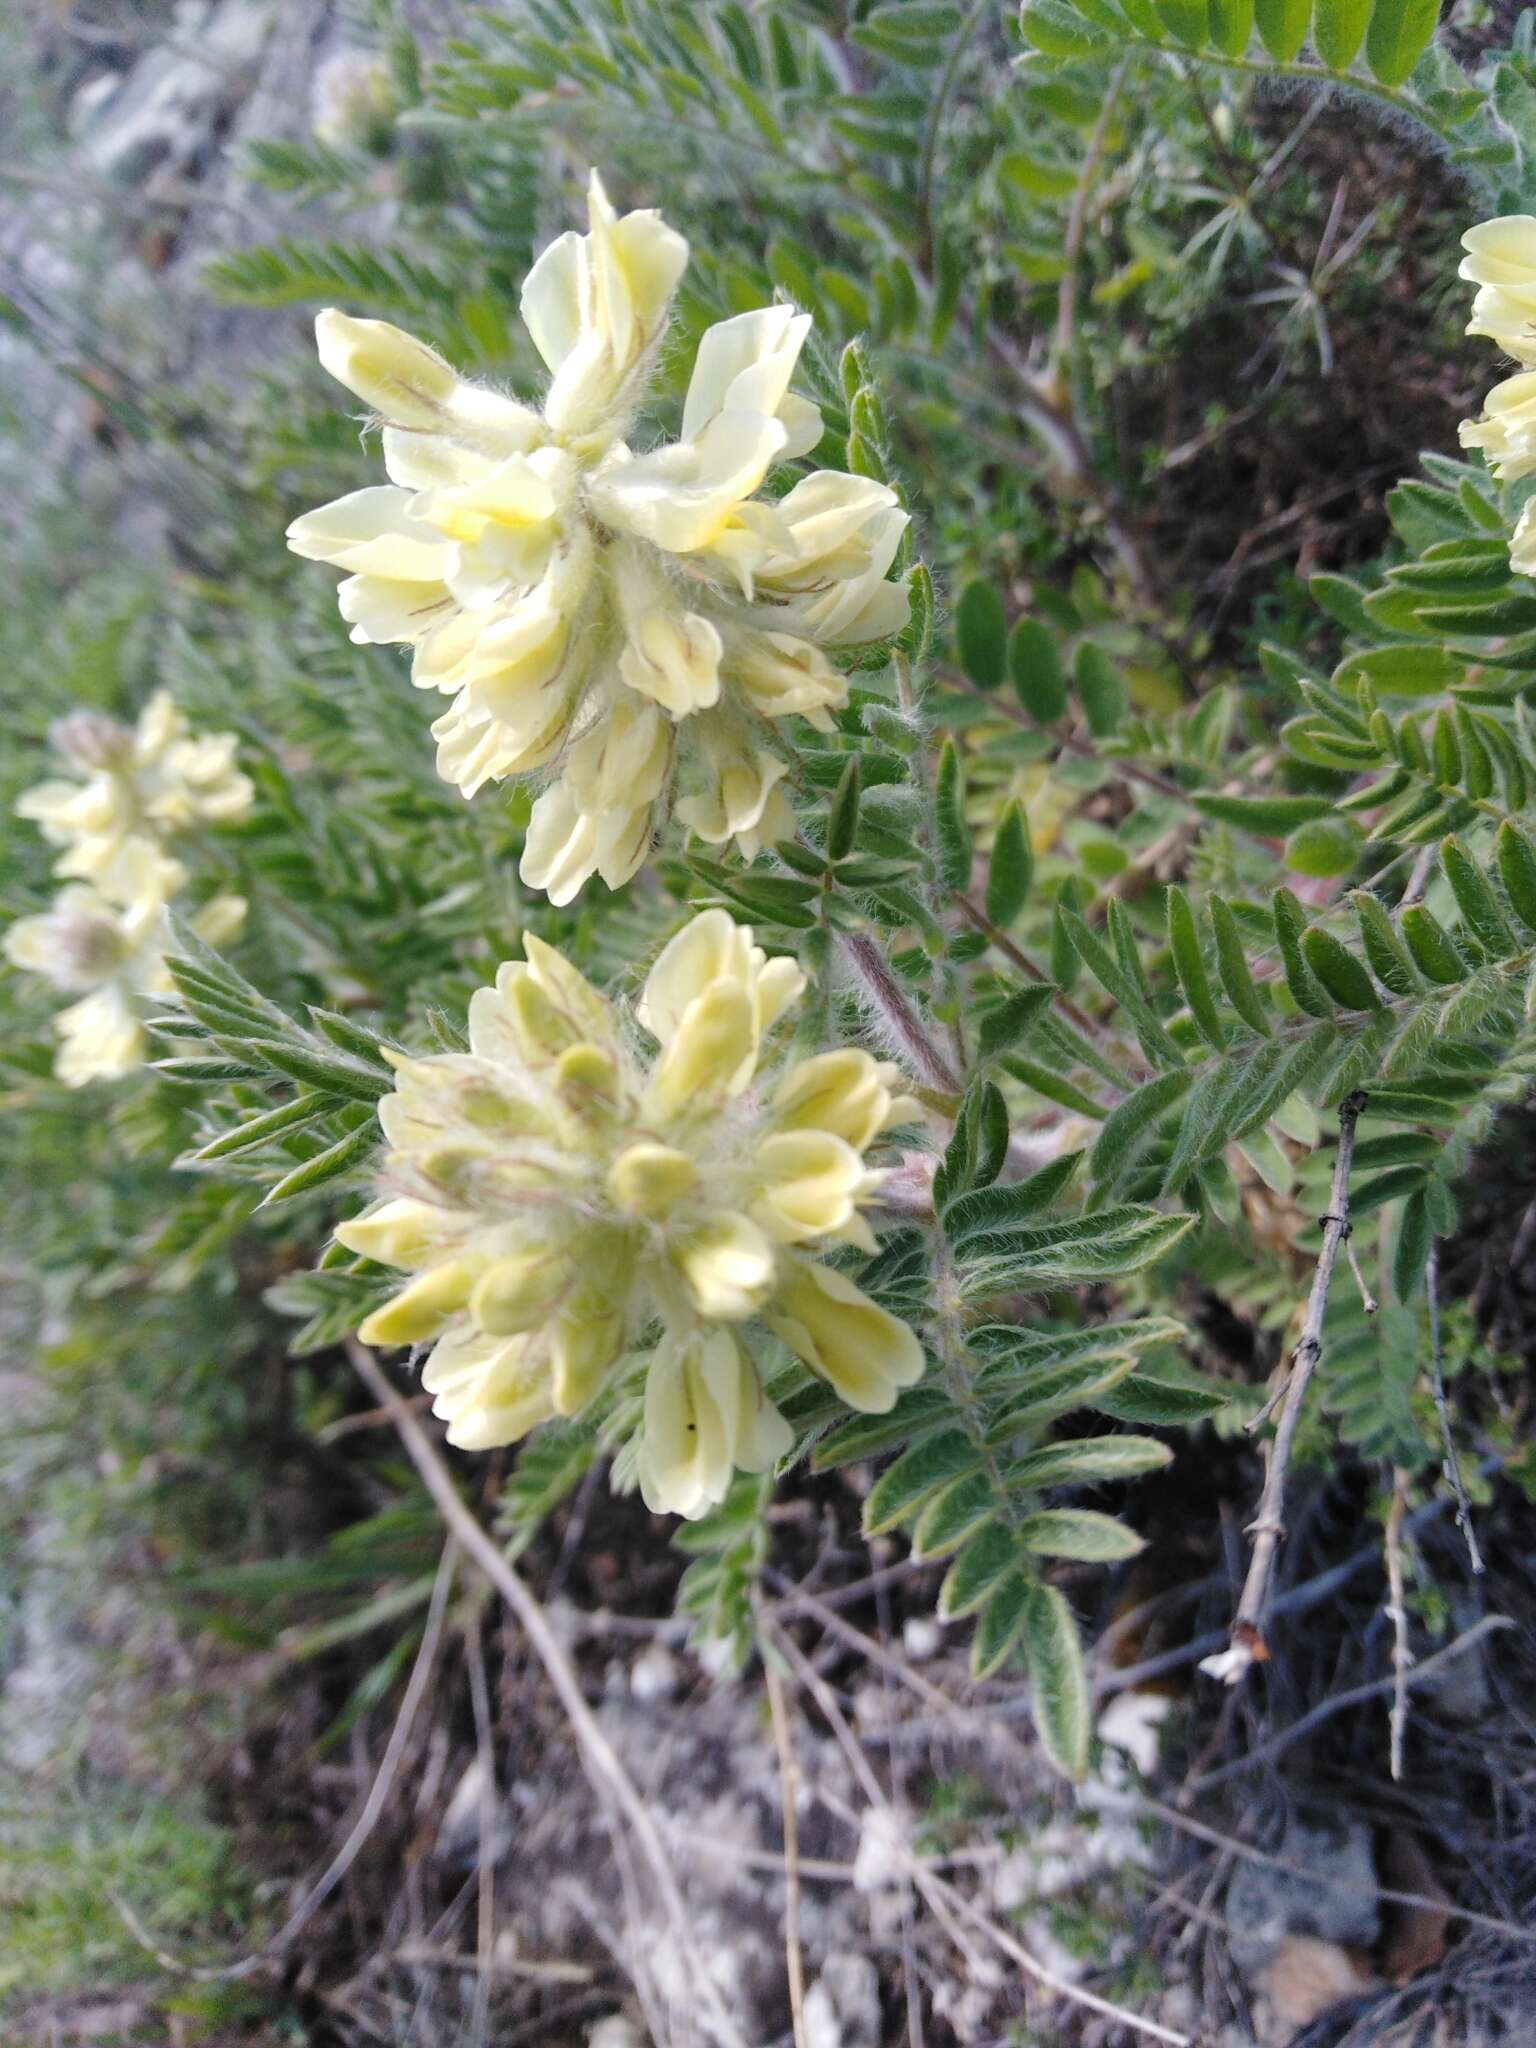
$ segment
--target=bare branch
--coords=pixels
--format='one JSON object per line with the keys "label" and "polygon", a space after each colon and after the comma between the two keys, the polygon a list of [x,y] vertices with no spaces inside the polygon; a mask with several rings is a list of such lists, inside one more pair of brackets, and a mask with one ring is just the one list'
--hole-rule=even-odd
{"label": "bare branch", "polygon": [[1283,1512],[1286,1477],[1308,1385],[1322,1354],[1322,1329],[1335,1263],[1350,1234],[1349,1185],[1358,1120],[1366,1105],[1366,1093],[1357,1090],[1345,1097],[1339,1108],[1339,1134],[1327,1214],[1323,1219],[1323,1239],[1299,1338],[1293,1354],[1256,1516],[1250,1530],[1254,1539],[1250,1562],[1227,1650],[1202,1661],[1200,1668],[1232,1685],[1240,1681],[1252,1664],[1269,1656],[1262,1632],[1267,1617],[1278,1550],[1284,1534]]}

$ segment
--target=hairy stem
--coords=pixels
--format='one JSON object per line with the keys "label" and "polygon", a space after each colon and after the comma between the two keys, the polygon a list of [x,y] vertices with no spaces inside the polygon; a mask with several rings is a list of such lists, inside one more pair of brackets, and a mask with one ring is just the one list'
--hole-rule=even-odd
{"label": "hairy stem", "polygon": [[843,945],[857,978],[887,1028],[890,1036],[902,1049],[918,1077],[930,1087],[951,1094],[959,1093],[960,1081],[891,972],[876,941],[866,933],[844,934]]}

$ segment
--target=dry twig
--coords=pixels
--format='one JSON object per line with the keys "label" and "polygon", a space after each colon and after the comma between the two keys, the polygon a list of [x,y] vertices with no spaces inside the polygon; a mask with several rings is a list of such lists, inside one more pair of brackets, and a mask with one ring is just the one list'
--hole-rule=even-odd
{"label": "dry twig", "polygon": [[1426,1263],[1425,1277],[1429,1318],[1433,1394],[1442,1440],[1444,1474],[1453,1491],[1456,1504],[1456,1523],[1463,1536],[1474,1576],[1483,1576],[1485,1567],[1472,1521],[1470,1504],[1462,1477],[1453,1437],[1443,1370],[1443,1351],[1439,1307],[1438,1266],[1437,1246],[1431,1242]]}
{"label": "dry twig", "polygon": [[1409,1705],[1408,1700],[1410,1655],[1403,1563],[1403,1527],[1407,1506],[1408,1473],[1400,1467],[1394,1469],[1392,1500],[1385,1527],[1385,1547],[1389,1592],[1386,1612],[1393,1628],[1393,1701],[1389,1718],[1390,1774],[1395,1783],[1402,1778]]}
{"label": "dry twig", "polygon": [[795,2048],[807,2048],[804,2008],[804,1966],[800,1932],[800,1882],[796,1793],[798,1775],[782,1680],[771,1654],[762,1661],[774,1737],[780,1760],[782,1828],[784,1848],[785,1904],[784,1934],[787,1984]]}
{"label": "dry twig", "polygon": [[1232,1685],[1239,1682],[1253,1664],[1268,1657],[1262,1631],[1267,1617],[1278,1550],[1284,1534],[1283,1508],[1287,1472],[1307,1389],[1322,1353],[1322,1328],[1335,1262],[1350,1233],[1349,1184],[1358,1121],[1367,1101],[1363,1090],[1346,1095],[1339,1108],[1339,1133],[1327,1215],[1323,1219],[1323,1240],[1302,1326],[1285,1384],[1277,1430],[1268,1457],[1265,1480],[1251,1532],[1254,1540],[1250,1562],[1227,1649],[1202,1661],[1200,1668]]}
{"label": "dry twig", "polygon": [[541,1606],[464,1502],[443,1459],[367,1347],[349,1338],[345,1347],[352,1364],[381,1406],[394,1408],[400,1439],[460,1548],[474,1560],[513,1613],[538,1658],[572,1726],[588,1778],[603,1805],[615,1807],[629,1827],[651,1873],[702,2006],[707,2007],[715,2036],[731,2048],[742,2048],[741,2036],[699,1951],[687,1910],[655,1819],[589,1706],[576,1674]]}

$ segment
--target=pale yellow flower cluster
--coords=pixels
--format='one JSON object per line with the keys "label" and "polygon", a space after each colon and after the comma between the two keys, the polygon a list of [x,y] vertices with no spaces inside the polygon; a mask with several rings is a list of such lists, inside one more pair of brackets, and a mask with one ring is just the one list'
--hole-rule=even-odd
{"label": "pale yellow flower cluster", "polygon": [[[1536,216],[1510,215],[1484,222],[1463,235],[1466,254],[1458,274],[1479,287],[1467,333],[1487,337],[1522,366],[1518,373],[1497,384],[1487,396],[1483,418],[1460,424],[1461,445],[1482,451],[1495,478],[1509,483],[1536,474]],[[1536,576],[1536,521],[1529,503],[1519,517],[1511,543],[1511,567],[1518,573]]]}
{"label": "pale yellow flower cluster", "polygon": [[825,730],[848,689],[828,653],[890,638],[909,616],[903,586],[888,580],[908,518],[882,483],[832,470],[809,473],[776,501],[757,495],[773,467],[813,450],[823,431],[817,407],[789,390],[811,319],[780,304],[718,322],[700,340],[676,441],[641,451],[630,445],[689,248],[652,210],[616,215],[594,171],[588,194],[588,233],[565,233],[539,257],[521,293],[522,319],[551,377],[540,411],[461,377],[429,347],[385,323],[323,312],[316,333],[323,364],[379,416],[388,485],[361,490],[294,521],[287,536],[296,552],[347,571],[338,599],[355,641],[411,644],[413,682],[452,700],[433,726],[440,773],[470,797],[485,784],[549,768],[554,778],[534,806],[520,873],[558,904],[570,901],[594,872],[613,887],[634,875],[669,812],[710,845],[734,840],[747,857],[793,828],[771,721],[796,712]]}
{"label": "pale yellow flower cluster", "polygon": [[[144,1062],[148,1052],[143,1020],[155,1000],[173,992],[164,957],[168,933],[167,904],[187,880],[187,869],[164,851],[164,842],[194,826],[235,821],[250,809],[253,785],[234,765],[236,739],[230,734],[196,736],[166,692],[153,695],[134,729],[93,713],[75,713],[52,728],[52,743],[75,778],[44,781],[18,798],[16,813],[37,823],[51,843],[63,849],[54,872],[70,879],[46,913],[18,920],[5,932],[4,951],[12,963],[79,997],[54,1019],[62,1040],[54,1071],[69,1087],[123,1076]],[[229,938],[242,924],[246,904],[237,896],[215,896],[188,920],[212,944]]]}
{"label": "pale yellow flower cluster", "polygon": [[789,1427],[765,1396],[746,1332],[763,1325],[855,1409],[883,1413],[923,1372],[923,1351],[913,1333],[813,1252],[843,1243],[876,1248],[861,1208],[884,1178],[862,1159],[878,1135],[918,1112],[895,1088],[896,1068],[854,1048],[830,1051],[787,1065],[773,1058],[774,1027],[805,986],[793,960],[768,958],[721,909],[697,915],[661,952],[631,1021],[550,947],[525,937],[526,961],[508,964],[469,1004],[469,1052],[395,1059],[396,1089],[378,1112],[389,1143],[387,1200],[335,1233],[349,1250],[411,1272],[410,1282],[361,1326],[366,1343],[434,1346],[422,1377],[452,1442],[472,1450],[512,1442],[546,1419],[582,1411],[628,1353],[648,1349],[638,1467],[643,1496],[654,1510],[698,1517],[723,1498],[735,1470],[764,1471],[790,1447]]}

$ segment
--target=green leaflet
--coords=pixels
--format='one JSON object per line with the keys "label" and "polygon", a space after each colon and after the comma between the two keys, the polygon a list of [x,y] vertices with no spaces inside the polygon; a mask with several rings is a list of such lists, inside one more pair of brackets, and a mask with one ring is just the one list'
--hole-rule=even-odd
{"label": "green leaflet", "polygon": [[958,1619],[976,1611],[1015,1567],[1020,1546],[1008,1526],[993,1522],[971,1538],[952,1565],[940,1589],[938,1611],[945,1619]]}
{"label": "green leaflet", "polygon": [[1136,1555],[1145,1547],[1144,1540],[1113,1517],[1096,1511],[1076,1509],[1045,1509],[1025,1517],[1017,1532],[1023,1547],[1039,1554],[1078,1561],[1097,1563],[1119,1562]]}
{"label": "green leaflet", "polygon": [[290,1102],[223,1133],[189,1155],[187,1165],[214,1162],[262,1144],[271,1137],[303,1128],[324,1112],[325,1100],[321,1093],[305,1092],[294,1097]]}
{"label": "green leaflet", "polygon": [[1350,899],[1355,911],[1367,960],[1377,979],[1394,995],[1405,997],[1414,994],[1422,985],[1392,922],[1379,900],[1363,889],[1352,892]]}
{"label": "green leaflet", "polygon": [[1343,71],[1348,67],[1361,46],[1372,9],[1372,0],[1316,0],[1313,28],[1313,40],[1319,56],[1332,71]]}
{"label": "green leaflet", "polygon": [[1125,1012],[1150,1060],[1159,1066],[1176,1067],[1183,1062],[1152,1007],[1135,980],[1092,933],[1075,910],[1063,909],[1061,913],[1064,927],[1080,958]]}
{"label": "green leaflet", "polygon": [[1529,933],[1536,935],[1536,849],[1514,825],[1506,821],[1500,827],[1496,843],[1496,856],[1501,880],[1514,912]]}
{"label": "green leaflet", "polygon": [[1403,84],[1433,39],[1439,16],[1437,0],[1376,0],[1366,42],[1367,61],[1373,74],[1382,84],[1393,87]]}
{"label": "green leaflet", "polygon": [[1313,796],[1246,797],[1213,791],[1195,791],[1189,800],[1202,814],[1216,822],[1236,826],[1261,836],[1284,834],[1307,822],[1329,816],[1335,807],[1330,799]]}
{"label": "green leaflet", "polygon": [[968,1436],[955,1428],[911,1447],[881,1474],[865,1500],[863,1518],[864,1534],[873,1537],[901,1524],[941,1488],[979,1468],[980,1456]]}
{"label": "green leaflet", "polygon": [[1518,950],[1513,932],[1487,879],[1457,839],[1449,836],[1441,845],[1440,860],[1465,923],[1487,955],[1494,960],[1506,959]]}
{"label": "green leaflet", "polygon": [[836,1424],[815,1446],[811,1459],[812,1470],[825,1471],[907,1444],[950,1424],[954,1407],[944,1388],[924,1383],[901,1394],[890,1413],[882,1415],[857,1414]]}
{"label": "green leaflet", "polygon": [[995,1412],[987,1428],[986,1439],[990,1446],[1007,1448],[1015,1444],[1020,1437],[1034,1434],[1045,1424],[1082,1406],[1095,1405],[1122,1385],[1136,1369],[1134,1354],[1110,1354],[1099,1363],[1089,1359],[1068,1359],[1029,1376],[1020,1392],[1008,1399]]}
{"label": "green leaflet", "polygon": [[1051,983],[1026,984],[1016,990],[997,1008],[986,1013],[981,1022],[978,1037],[979,1058],[989,1061],[1011,1051],[1024,1040],[1050,1004],[1055,993]]}
{"label": "green leaflet", "polygon": [[1186,1093],[1195,1077],[1191,1069],[1180,1069],[1154,1077],[1122,1102],[1106,1119],[1090,1156],[1089,1170],[1096,1183],[1105,1188],[1113,1187],[1123,1167],[1133,1158],[1141,1141],[1148,1135],[1167,1110]]}
{"label": "green leaflet", "polygon": [[1004,1474],[1011,1491],[1027,1487],[1038,1490],[1057,1485],[1079,1485],[1134,1478],[1167,1465],[1173,1456],[1170,1448],[1154,1439],[1131,1435],[1113,1435],[1095,1438],[1066,1440],[1025,1455]]}
{"label": "green leaflet", "polygon": [[957,648],[962,669],[979,688],[991,690],[1001,685],[1008,675],[1008,634],[1002,602],[995,588],[989,582],[973,581],[962,592],[954,617]]}
{"label": "green leaflet", "polygon": [[1406,1303],[1412,1300],[1422,1283],[1432,1239],[1427,1196],[1422,1189],[1410,1196],[1404,1205],[1393,1255],[1393,1285],[1399,1301]]}
{"label": "green leaflet", "polygon": [[964,815],[964,781],[958,753],[952,740],[945,740],[941,751],[935,790],[935,815],[940,873],[952,889],[963,890],[969,886],[972,856],[970,831]]}
{"label": "green leaflet", "polygon": [[1050,725],[1062,716],[1067,704],[1067,689],[1056,644],[1046,627],[1036,619],[1022,618],[1014,626],[1008,642],[1008,664],[1014,688],[1022,707],[1041,724]]}
{"label": "green leaflet", "polygon": [[1272,916],[1287,984],[1298,1008],[1319,1019],[1332,1017],[1332,1004],[1307,964],[1300,941],[1307,921],[1302,906],[1291,891],[1281,888],[1275,890],[1271,898]]}
{"label": "green leaflet", "polygon": [[852,852],[856,841],[862,785],[861,757],[855,753],[849,759],[840,778],[829,807],[826,834],[826,854],[831,861],[840,861]]}
{"label": "green leaflet", "polygon": [[957,1549],[999,1513],[1001,1505],[989,1475],[983,1470],[946,1486],[921,1512],[913,1534],[913,1553],[924,1559],[939,1558]]}
{"label": "green leaflet", "polygon": [[1008,803],[998,828],[991,855],[984,900],[985,912],[990,922],[1005,931],[1016,920],[1026,903],[1032,878],[1034,861],[1028,826],[1020,804],[1015,800]]}
{"label": "green leaflet", "polygon": [[1094,642],[1084,641],[1079,647],[1074,662],[1073,679],[1090,731],[1099,738],[1111,736],[1125,717],[1129,702],[1126,686],[1118,668]]}
{"label": "green leaflet", "polygon": [[1311,926],[1301,936],[1301,949],[1308,965],[1328,995],[1345,1008],[1363,1011],[1379,1009],[1382,1002],[1366,969],[1334,936],[1323,927]]}
{"label": "green leaflet", "polygon": [[1175,885],[1169,888],[1167,898],[1169,940],[1176,972],[1192,1016],[1203,1038],[1217,1053],[1226,1049],[1227,1035],[1217,1007],[1201,951],[1194,916],[1183,890]]}
{"label": "green leaflet", "polygon": [[1083,1656],[1076,1626],[1062,1594],[1053,1587],[1036,1584],[1029,1587],[1025,1597],[1022,1636],[1033,1692],[1036,1724],[1046,1749],[1057,1766],[1075,1782],[1086,1773],[1092,1725],[1092,1713]]}
{"label": "green leaflet", "polygon": [[1150,1315],[1131,1321],[1069,1330],[1043,1331],[1009,1323],[981,1324],[969,1331],[969,1348],[996,1363],[988,1369],[986,1381],[989,1390],[1017,1373],[1032,1374],[1036,1369],[1068,1359],[1097,1359],[1178,1342],[1188,1335],[1183,1326],[1172,1318]]}
{"label": "green leaflet", "polygon": [[1268,1012],[1248,969],[1242,937],[1231,908],[1221,897],[1213,895],[1208,901],[1216,944],[1219,975],[1228,1000],[1236,1012],[1249,1027],[1262,1036],[1268,1034],[1271,1028]]}
{"label": "green leaflet", "polygon": [[1306,37],[1311,9],[1311,0],[1256,0],[1255,16],[1260,36],[1265,48],[1277,62],[1288,63],[1298,54]]}
{"label": "green leaflet", "polygon": [[1428,980],[1439,986],[1457,985],[1466,979],[1469,967],[1444,928],[1422,904],[1412,904],[1402,912],[1400,923],[1402,934],[1415,963]]}
{"label": "green leaflet", "polygon": [[267,1208],[340,1178],[369,1157],[381,1141],[382,1134],[372,1116],[321,1152],[293,1169],[267,1191],[259,1206]]}
{"label": "green leaflet", "polygon": [[1229,57],[1240,57],[1248,46],[1254,24],[1254,0],[1207,0],[1211,37],[1216,48]]}
{"label": "green leaflet", "polygon": [[977,1300],[1012,1291],[1024,1291],[1117,1277],[1150,1264],[1163,1255],[1193,1223],[1189,1216],[1171,1216],[1152,1209],[1126,1206],[1027,1230],[981,1235],[968,1244],[961,1288],[966,1299]]}
{"label": "green leaflet", "polygon": [[1004,1229],[1035,1216],[1048,1207],[1072,1177],[1083,1155],[1079,1151],[1060,1156],[1021,1182],[983,1187],[955,1198],[944,1207],[943,1218],[946,1235],[955,1246],[961,1249],[978,1235]]}
{"label": "green leaflet", "polygon": [[988,1594],[973,1641],[971,1667],[973,1677],[979,1679],[989,1676],[1002,1666],[1021,1634],[1026,1622],[1029,1597],[1035,1583],[1017,1568],[1003,1574]]}

